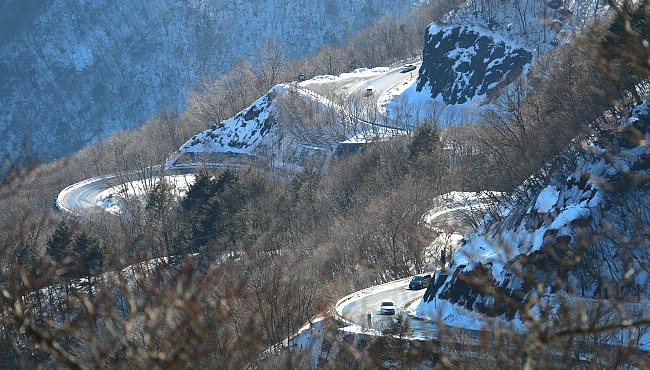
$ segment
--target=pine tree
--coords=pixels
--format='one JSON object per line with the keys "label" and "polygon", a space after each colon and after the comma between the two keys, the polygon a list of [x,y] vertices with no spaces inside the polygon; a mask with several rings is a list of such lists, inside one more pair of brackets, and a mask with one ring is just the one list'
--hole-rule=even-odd
{"label": "pine tree", "polygon": [[47,254],[55,261],[60,264],[65,264],[65,259],[69,254],[73,237],[73,233],[65,221],[61,221],[57,226],[52,236],[46,245]]}
{"label": "pine tree", "polygon": [[172,185],[165,181],[163,180],[157,182],[147,194],[147,199],[145,207],[146,210],[153,218],[164,219],[173,201]]}
{"label": "pine tree", "polygon": [[411,325],[408,317],[404,312],[399,312],[395,317],[382,327],[381,334],[376,340],[371,351],[380,357],[375,359],[380,366],[385,362],[391,363],[397,360],[404,367],[412,362],[414,355],[410,350],[410,339],[414,333],[414,329]]}
{"label": "pine tree", "polygon": [[190,186],[182,202],[182,206],[185,210],[190,211],[208,203],[209,199],[216,193],[216,182],[213,176],[204,169],[201,169],[197,174],[195,178],[195,182]]}
{"label": "pine tree", "polygon": [[217,180],[216,185],[216,193],[220,193],[228,186],[232,186],[239,181],[239,177],[237,173],[232,170],[227,168],[220,174]]}
{"label": "pine tree", "polygon": [[74,246],[76,254],[80,257],[81,267],[78,272],[83,276],[90,278],[94,274],[101,270],[103,266],[103,252],[99,242],[97,239],[89,235],[85,232],[80,232],[75,238]]}
{"label": "pine tree", "polygon": [[439,146],[440,138],[438,130],[433,124],[427,123],[417,127],[415,131],[411,142],[408,147],[410,160],[414,160],[422,156],[434,154]]}
{"label": "pine tree", "polygon": [[[164,250],[168,257],[172,255],[171,239],[169,227],[170,221],[170,216],[174,199],[173,186],[163,179],[156,183],[148,194],[145,208],[148,215],[148,230],[155,235],[161,235]],[[154,248],[154,244],[152,241],[152,248]]]}
{"label": "pine tree", "polygon": [[92,294],[92,288],[94,284],[93,276],[102,270],[104,258],[102,249],[98,240],[85,232],[81,232],[74,238],[74,254],[76,258],[77,269],[72,272],[79,277],[86,277],[87,281],[86,281],[90,294]]}

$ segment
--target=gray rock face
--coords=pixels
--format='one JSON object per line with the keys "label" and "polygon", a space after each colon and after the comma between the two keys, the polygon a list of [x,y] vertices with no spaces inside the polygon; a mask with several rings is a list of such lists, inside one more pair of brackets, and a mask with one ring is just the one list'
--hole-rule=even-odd
{"label": "gray rock face", "polygon": [[447,104],[463,104],[476,97],[485,95],[490,96],[490,92],[515,79],[531,61],[532,53],[522,48],[517,48],[487,31],[480,31],[474,28],[464,26],[448,27],[441,27],[433,25],[428,28],[423,55],[423,64],[417,86],[418,92],[429,88],[433,99],[439,98]]}

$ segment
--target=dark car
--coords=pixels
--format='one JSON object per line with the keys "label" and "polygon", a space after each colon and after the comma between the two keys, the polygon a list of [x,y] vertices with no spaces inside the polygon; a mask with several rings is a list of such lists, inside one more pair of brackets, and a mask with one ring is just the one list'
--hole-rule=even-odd
{"label": "dark car", "polygon": [[414,290],[426,288],[429,284],[432,278],[431,274],[421,273],[423,274],[418,274],[413,277],[409,284],[408,290],[409,289],[410,289]]}

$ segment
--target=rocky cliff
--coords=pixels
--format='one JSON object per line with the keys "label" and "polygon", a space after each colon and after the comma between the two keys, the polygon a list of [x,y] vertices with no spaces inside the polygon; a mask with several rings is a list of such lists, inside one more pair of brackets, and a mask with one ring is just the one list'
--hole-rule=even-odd
{"label": "rocky cliff", "polygon": [[581,147],[577,145],[573,150],[557,160],[562,162],[547,185],[535,189],[527,207],[514,209],[502,221],[496,221],[466,237],[465,244],[454,254],[450,267],[450,273],[439,286],[430,288],[418,308],[421,314],[431,313],[434,299],[449,303],[447,315],[455,310],[480,313],[490,317],[515,318],[515,312],[507,300],[521,302],[539,294],[547,298],[558,292],[569,292],[586,299],[615,297],[632,301],[650,297],[650,277],[647,273],[647,267],[650,263],[647,252],[648,245],[645,225],[650,222],[650,211],[647,200],[650,196],[648,181],[650,177],[650,105],[647,101],[632,108],[630,118],[599,132],[587,141],[588,145]]}
{"label": "rocky cliff", "polygon": [[516,46],[512,43],[492,32],[475,27],[463,26],[444,26],[432,25],[428,28],[423,53],[423,63],[417,85],[417,91],[424,92],[428,91],[432,99],[440,100],[449,105],[462,104],[477,98],[488,97],[493,92],[517,78],[532,60],[532,53],[524,48]]}

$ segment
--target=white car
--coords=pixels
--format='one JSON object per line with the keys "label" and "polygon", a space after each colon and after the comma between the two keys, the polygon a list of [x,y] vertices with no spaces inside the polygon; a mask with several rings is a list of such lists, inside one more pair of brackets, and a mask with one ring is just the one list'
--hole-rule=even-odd
{"label": "white car", "polygon": [[386,301],[382,301],[380,304],[380,314],[385,314],[390,315],[395,314],[396,311],[395,306],[393,301],[387,300]]}
{"label": "white car", "polygon": [[418,67],[417,66],[412,64],[408,64],[404,66],[403,66],[401,71],[399,72],[404,73],[409,72],[414,70]]}
{"label": "white car", "polygon": [[365,95],[368,96],[373,95],[375,92],[375,87],[371,85],[366,88],[366,92]]}

